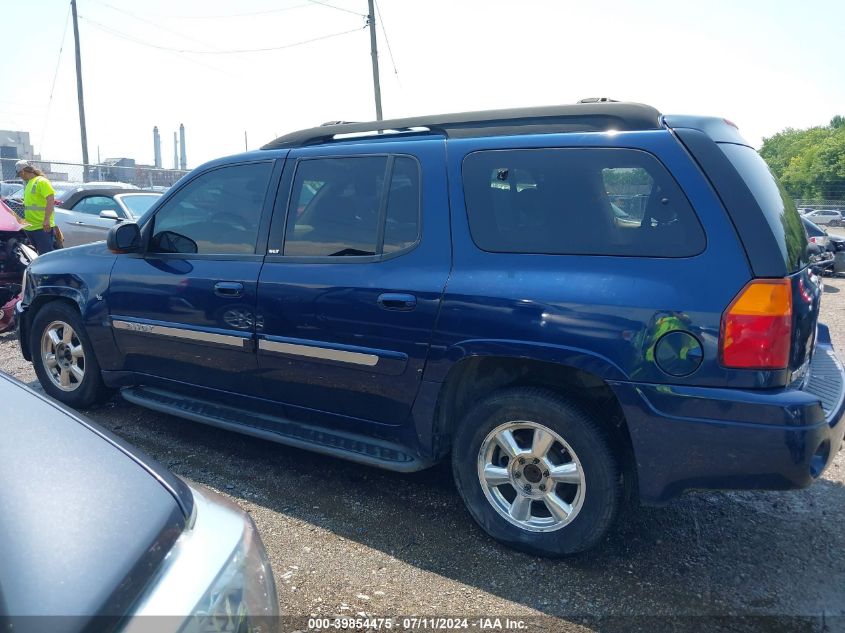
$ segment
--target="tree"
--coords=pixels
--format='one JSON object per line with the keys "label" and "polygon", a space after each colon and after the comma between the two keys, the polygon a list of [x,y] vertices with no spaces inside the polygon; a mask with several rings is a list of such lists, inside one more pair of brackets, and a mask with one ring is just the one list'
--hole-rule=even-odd
{"label": "tree", "polygon": [[828,126],[797,130],[789,128],[769,138],[765,139],[760,153],[767,162],[775,175],[781,180],[788,193],[794,198],[811,198],[840,199],[845,198],[845,117],[838,115],[833,118]]}

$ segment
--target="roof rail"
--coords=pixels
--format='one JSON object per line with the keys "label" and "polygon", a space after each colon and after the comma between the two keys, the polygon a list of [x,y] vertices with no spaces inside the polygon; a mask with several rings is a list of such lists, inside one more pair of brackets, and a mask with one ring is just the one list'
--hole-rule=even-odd
{"label": "roof rail", "polygon": [[283,149],[328,143],[366,134],[436,134],[454,138],[523,134],[648,130],[661,129],[661,114],[654,108],[643,104],[615,102],[607,100],[566,105],[495,110],[415,117],[362,123],[332,123],[284,135],[265,145],[261,149]]}

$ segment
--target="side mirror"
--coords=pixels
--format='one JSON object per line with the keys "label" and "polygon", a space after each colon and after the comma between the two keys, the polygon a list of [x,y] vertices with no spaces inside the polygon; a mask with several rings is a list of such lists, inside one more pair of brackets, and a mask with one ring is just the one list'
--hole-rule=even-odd
{"label": "side mirror", "polygon": [[121,219],[118,215],[116,211],[111,209],[107,209],[100,212],[99,217],[103,219],[107,219],[114,220],[119,222]]}
{"label": "side mirror", "polygon": [[141,247],[141,236],[139,226],[133,222],[122,222],[110,228],[107,234],[107,246],[110,251],[117,254],[124,253],[138,252]]}

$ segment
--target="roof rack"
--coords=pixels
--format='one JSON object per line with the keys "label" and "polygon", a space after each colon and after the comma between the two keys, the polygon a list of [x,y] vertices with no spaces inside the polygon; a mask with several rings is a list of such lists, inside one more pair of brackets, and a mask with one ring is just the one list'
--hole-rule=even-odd
{"label": "roof rack", "polygon": [[599,100],[567,105],[481,111],[416,117],[361,123],[334,122],[284,135],[265,145],[261,149],[280,149],[322,144],[347,139],[351,136],[386,134],[440,135],[450,138],[461,138],[502,135],[581,132],[625,131],[661,129],[661,113],[652,107],[642,104]]}

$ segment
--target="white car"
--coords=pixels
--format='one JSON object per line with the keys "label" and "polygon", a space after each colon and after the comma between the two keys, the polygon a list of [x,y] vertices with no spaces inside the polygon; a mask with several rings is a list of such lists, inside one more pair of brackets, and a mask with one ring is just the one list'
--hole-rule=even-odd
{"label": "white car", "polygon": [[804,214],[803,217],[818,225],[828,225],[837,226],[842,223],[842,215],[840,211],[831,209],[820,209],[818,210],[814,210]]}

